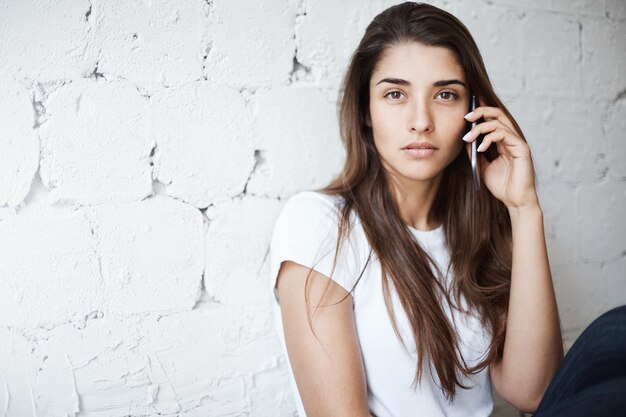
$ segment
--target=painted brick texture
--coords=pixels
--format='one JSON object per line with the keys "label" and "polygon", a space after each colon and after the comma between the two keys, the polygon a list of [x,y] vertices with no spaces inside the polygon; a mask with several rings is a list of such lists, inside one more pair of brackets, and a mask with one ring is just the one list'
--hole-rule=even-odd
{"label": "painted brick texture", "polygon": [[[271,0],[267,1],[190,0],[126,1],[8,0],[0,4],[0,341],[0,417],[227,416],[295,416],[285,361],[273,324],[266,253],[275,219],[286,198],[299,191],[325,185],[341,168],[345,153],[339,139],[336,106],[338,87],[350,55],[372,17],[396,1]],[[597,315],[626,301],[626,180],[626,3],[622,0],[482,0],[442,1],[431,2],[457,15],[475,35],[494,86],[523,129],[533,151],[551,264],[567,348]],[[494,417],[519,416],[518,412],[497,400]]]}

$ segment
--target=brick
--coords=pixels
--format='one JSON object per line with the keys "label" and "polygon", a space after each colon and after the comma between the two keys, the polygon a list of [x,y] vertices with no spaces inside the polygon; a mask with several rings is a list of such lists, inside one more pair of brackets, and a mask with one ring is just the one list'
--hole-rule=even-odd
{"label": "brick", "polygon": [[603,286],[602,279],[600,275],[600,265],[596,263],[578,263],[572,265],[559,267],[552,272],[562,328],[563,332],[570,332],[574,330],[582,330],[587,326],[602,312]]}
{"label": "brick", "polygon": [[19,330],[0,328],[0,365],[0,378],[3,382],[3,388],[0,392],[0,402],[7,417],[17,416],[24,417],[35,417],[39,415],[33,404],[33,393],[32,386],[40,366],[46,360],[34,350],[34,344],[28,340]]}
{"label": "brick", "polygon": [[0,271],[4,291],[0,292],[0,325],[30,327],[52,324],[74,319],[80,319],[97,308],[99,296],[102,292],[96,249],[97,243],[92,233],[90,224],[84,213],[68,208],[49,207],[41,205],[26,208],[17,216],[11,217],[0,222]]}
{"label": "brick", "polygon": [[14,207],[20,204],[28,193],[39,164],[39,139],[33,127],[35,122],[33,115],[33,100],[27,89],[19,83],[9,78],[0,77],[0,124],[2,128],[0,135],[0,192],[0,206],[4,205]]}
{"label": "brick", "polygon": [[73,366],[66,354],[63,350],[57,347],[47,350],[45,359],[38,370],[33,385],[33,389],[37,404],[37,413],[44,416],[63,415],[76,415],[80,410],[80,400],[75,386],[74,371]]}
{"label": "brick", "polygon": [[283,85],[288,81],[293,66],[294,46],[293,40],[294,34],[295,6],[285,0],[269,2],[231,2],[226,0],[212,1],[212,7],[205,24],[205,31],[209,49],[204,72],[205,77],[210,81],[239,87],[246,86]]}
{"label": "brick", "polygon": [[[296,57],[299,63],[308,69],[308,73],[303,80],[316,85],[338,88],[349,59],[365,30],[367,23],[364,19],[359,19],[359,13],[363,7],[357,0],[338,2],[330,0],[304,2],[305,7],[296,18],[295,25],[295,40],[297,52]],[[326,30],[319,30],[321,26],[325,26]]]}
{"label": "brick", "polygon": [[577,219],[589,219],[585,221],[578,221],[578,240],[581,260],[589,262],[609,261],[619,259],[626,250],[626,237],[623,219],[623,214],[626,210],[626,189],[623,181],[605,181],[605,182],[581,187],[578,196],[578,208]]}
{"label": "brick", "polygon": [[206,249],[207,265],[205,275],[205,286],[208,294],[213,298],[228,305],[244,306],[269,307],[270,287],[261,273],[268,268],[269,258],[266,258],[275,219],[282,205],[276,200],[247,197],[240,200],[226,201],[216,206],[216,218],[210,223]]}
{"label": "brick", "polygon": [[97,242],[97,254],[101,266],[103,287],[103,304],[105,311],[123,315],[144,312],[157,312],[178,311],[193,308],[199,294],[204,263],[203,251],[204,239],[204,228],[201,213],[187,204],[163,197],[155,197],[137,203],[99,206],[89,212]]}
{"label": "brick", "polygon": [[254,385],[250,389],[251,405],[250,416],[271,417],[277,415],[285,416],[294,415],[296,408],[291,388],[288,384],[288,374],[285,366],[282,365],[278,368],[274,368],[258,373],[253,376]]}
{"label": "brick", "polygon": [[553,158],[555,178],[575,184],[592,184],[603,177],[606,165],[604,159],[607,149],[607,142],[603,139],[602,128],[602,102],[595,100],[565,99],[553,99],[554,114],[552,118],[550,143]]}
{"label": "brick", "polygon": [[166,193],[201,208],[207,207],[217,198],[233,197],[243,192],[248,178],[255,164],[253,142],[249,117],[243,97],[236,91],[227,87],[198,83],[177,86],[156,93],[152,98],[152,131],[156,147],[153,158],[155,178],[165,185]]}
{"label": "brick", "polygon": [[[10,291],[4,293],[0,309],[3,324],[32,326],[79,319],[94,311],[101,310],[118,314],[189,309],[197,300],[204,263],[203,254],[203,226],[200,212],[180,203],[164,199],[152,200],[128,205],[100,207],[89,213],[70,209],[36,210],[8,219],[0,224],[2,235],[12,238],[1,241],[3,257],[0,274]],[[35,235],[41,237],[35,242],[24,237]],[[51,281],[50,276],[63,278]]]}
{"label": "brick", "polygon": [[[237,311],[217,303],[204,304],[200,309],[161,318],[158,322],[151,321],[146,328],[150,329],[149,341],[153,347],[149,367],[154,383],[160,388],[154,405],[159,412],[172,412],[177,409],[182,413],[202,411],[205,414],[227,415],[237,410],[245,410],[247,406],[245,397],[246,385],[242,375],[243,371],[237,368],[238,355],[233,353],[241,341],[237,328],[241,322]],[[198,406],[200,410],[192,410]]]}
{"label": "brick", "polygon": [[608,19],[601,19],[587,18],[581,20],[582,66],[581,66],[583,86],[584,91],[587,95],[607,99],[614,99],[624,89],[626,82],[626,29],[626,25],[622,22],[615,22]]}
{"label": "brick", "polygon": [[81,414],[90,417],[129,413],[132,408],[132,415],[151,415],[158,411],[168,411],[163,407],[162,398],[166,393],[167,379],[161,381],[160,366],[155,360],[156,351],[164,348],[157,335],[148,331],[149,323],[157,322],[154,317],[143,320],[135,319],[115,320],[105,314],[95,319],[87,320],[82,327],[69,325],[61,325],[54,328],[47,337],[47,343],[41,348],[46,354],[50,351],[61,350],[67,352],[67,358],[73,365],[73,377],[76,390],[80,397]]}
{"label": "brick", "polygon": [[626,154],[626,98],[622,98],[611,103],[603,117],[603,130],[607,143],[606,161],[608,177],[615,180],[622,180],[626,179],[626,164],[624,164],[624,157]]}
{"label": "brick", "polygon": [[554,0],[527,0],[522,3],[518,0],[489,0],[488,3],[492,3],[498,5],[502,5],[507,7],[523,9],[524,10],[554,10]]}
{"label": "brick", "polygon": [[43,0],[26,0],[17,2],[3,2],[0,6],[0,65],[16,79],[47,81],[68,80],[84,76],[92,72],[97,61],[98,49],[92,42],[91,26],[86,15],[91,6],[91,2],[87,0],[74,1],[70,0]]}
{"label": "brick", "polygon": [[622,0],[605,0],[606,16],[612,19],[618,19],[623,21],[626,17],[626,3]]}
{"label": "brick", "polygon": [[575,226],[579,221],[577,208],[578,190],[567,184],[554,181],[538,185],[537,190],[544,215],[544,231],[550,264],[552,268],[559,268],[563,266],[570,266],[579,262],[578,232]]}
{"label": "brick", "polygon": [[40,175],[45,185],[51,189],[50,202],[66,200],[85,203],[128,202],[144,198],[152,193],[152,181],[149,157],[153,144],[149,130],[149,104],[134,87],[120,83],[108,83],[82,79],[59,88],[45,103],[48,119],[40,128],[41,148]]}
{"label": "brick", "polygon": [[272,90],[255,95],[255,105],[258,109],[254,125],[254,131],[259,145],[266,153],[266,163],[251,178],[247,188],[252,194],[260,196],[288,196],[300,190],[321,187],[340,172],[346,154],[339,137],[335,104],[328,100],[323,93],[310,88],[295,87]]}
{"label": "brick", "polygon": [[96,40],[100,47],[100,53],[97,71],[107,77],[122,77],[137,84],[148,86],[152,83],[170,85],[175,82],[192,81],[199,79],[202,75],[203,57],[203,46],[199,35],[202,27],[202,2],[178,2],[170,0],[162,2],[138,2],[110,1],[96,4],[97,22]]}
{"label": "brick", "polygon": [[[522,60],[523,64],[522,73],[526,81],[526,90],[542,96],[575,97],[580,96],[580,92],[571,86],[580,85],[581,81],[580,67],[581,55],[578,24],[576,21],[558,14],[532,11],[527,13],[527,17],[521,21],[520,30],[523,35],[522,50]],[[563,78],[563,74],[567,74],[567,82]]]}
{"label": "brick", "polygon": [[606,9],[604,2],[600,3],[596,0],[552,0],[552,4],[551,9],[560,12],[577,14],[601,17],[605,17]]}
{"label": "brick", "polygon": [[601,303],[602,305],[602,313],[616,307],[626,304],[626,277],[624,273],[626,270],[626,251],[624,251],[619,259],[615,260],[611,260],[603,263],[600,276],[603,283],[603,291]]}
{"label": "brick", "polygon": [[555,181],[566,182],[573,186],[592,183],[605,177],[607,166],[607,141],[603,136],[602,128],[606,104],[599,100],[590,100],[582,101],[578,99],[527,96],[505,100],[510,104],[509,109],[518,121],[531,147],[539,185]]}

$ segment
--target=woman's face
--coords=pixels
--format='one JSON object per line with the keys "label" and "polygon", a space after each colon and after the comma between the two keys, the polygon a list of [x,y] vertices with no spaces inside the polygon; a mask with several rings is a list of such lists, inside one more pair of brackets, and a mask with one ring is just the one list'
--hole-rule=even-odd
{"label": "woman's face", "polygon": [[[464,72],[453,52],[443,47],[425,45],[415,42],[406,42],[388,48],[378,63],[370,80],[370,99],[368,123],[373,131],[374,142],[384,166],[390,174],[406,186],[431,183],[438,184],[443,171],[457,156],[466,143],[461,140],[465,127],[464,115],[468,112],[469,94]],[[403,149],[413,143],[425,144],[435,150],[410,151]]]}

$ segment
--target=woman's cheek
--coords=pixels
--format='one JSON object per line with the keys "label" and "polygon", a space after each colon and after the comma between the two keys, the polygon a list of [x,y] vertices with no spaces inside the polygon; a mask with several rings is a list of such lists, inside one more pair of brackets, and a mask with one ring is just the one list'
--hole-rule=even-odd
{"label": "woman's cheek", "polygon": [[455,139],[460,139],[464,135],[466,126],[465,119],[463,119],[464,114],[458,117],[450,118],[444,122],[444,124],[451,127],[450,131],[448,132],[449,136]]}

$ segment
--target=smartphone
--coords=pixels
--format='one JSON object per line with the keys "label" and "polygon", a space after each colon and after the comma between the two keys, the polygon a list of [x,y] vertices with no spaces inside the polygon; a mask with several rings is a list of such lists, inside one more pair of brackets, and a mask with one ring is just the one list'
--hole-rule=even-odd
{"label": "smartphone", "polygon": [[[471,142],[471,154],[470,158],[473,181],[474,188],[476,192],[480,191],[480,169],[479,165],[477,152],[477,148],[482,142],[483,135],[480,135],[477,139]],[[470,98],[469,111],[474,111],[477,106],[477,101],[476,96],[472,94]],[[474,127],[482,118],[472,123],[467,122],[467,131]]]}

